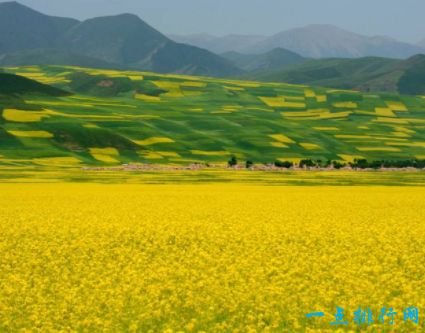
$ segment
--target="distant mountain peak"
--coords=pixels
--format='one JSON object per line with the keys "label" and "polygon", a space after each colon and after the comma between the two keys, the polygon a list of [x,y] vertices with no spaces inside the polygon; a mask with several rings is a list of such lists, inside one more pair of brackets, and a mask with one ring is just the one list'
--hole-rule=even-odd
{"label": "distant mountain peak", "polygon": [[36,15],[38,16],[49,17],[49,16],[20,3],[21,2],[13,1],[8,1],[6,2],[0,2],[0,10],[3,14],[4,15],[13,15],[11,16],[20,15]]}
{"label": "distant mountain peak", "polygon": [[0,10],[9,12],[29,12],[36,13],[40,15],[45,15],[35,10],[16,1],[9,1],[7,2],[1,2],[0,5]]}
{"label": "distant mountain peak", "polygon": [[298,36],[310,36],[313,38],[317,38],[317,36],[321,36],[325,37],[330,36],[351,36],[349,37],[357,36],[361,36],[357,34],[336,26],[328,24],[311,24],[309,25],[303,26],[280,32],[270,37],[271,38],[277,38],[281,36],[289,35]]}
{"label": "distant mountain peak", "polygon": [[122,14],[111,15],[98,17],[92,18],[86,21],[93,20],[103,19],[120,20],[129,20],[132,22],[144,22],[140,17],[134,14],[128,13],[120,13]]}
{"label": "distant mountain peak", "polygon": [[3,7],[16,8],[30,8],[24,5],[23,5],[16,1],[5,1],[7,2],[2,2],[0,3],[0,7],[5,8]]}
{"label": "distant mountain peak", "polygon": [[369,56],[377,56],[393,58],[405,58],[421,52],[421,47],[401,42],[385,36],[366,36],[349,31],[333,25],[325,24],[314,24],[285,31],[274,35],[255,45],[252,50],[256,52],[266,52],[277,47],[282,47],[307,57],[316,58],[325,58],[334,57],[353,58]]}
{"label": "distant mountain peak", "polygon": [[386,36],[368,36],[353,32],[343,28],[330,24],[324,24],[316,23],[280,32],[268,37],[251,35],[230,35],[219,37],[205,36],[201,35],[179,36],[172,36],[172,39],[178,41],[204,48],[220,54],[224,54],[233,51],[247,55],[258,54],[265,54],[277,48],[282,48],[310,58],[326,58],[333,57],[354,58],[371,56],[395,58],[405,59],[415,54],[425,52],[425,40],[415,45],[399,41],[393,38]]}
{"label": "distant mountain peak", "polygon": [[123,13],[121,14],[111,15],[96,17],[91,18],[81,22],[81,24],[85,24],[85,25],[93,23],[98,23],[105,22],[113,24],[120,23],[126,24],[127,25],[144,23],[142,24],[148,25],[147,23],[143,21],[140,17],[134,14],[127,13]]}

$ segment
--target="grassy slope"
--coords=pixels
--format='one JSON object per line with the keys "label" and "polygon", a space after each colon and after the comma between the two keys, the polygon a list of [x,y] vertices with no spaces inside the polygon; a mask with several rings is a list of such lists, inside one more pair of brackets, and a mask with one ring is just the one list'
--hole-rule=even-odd
{"label": "grassy slope", "polygon": [[[168,163],[211,162],[226,162],[231,154],[235,154],[241,159],[251,159],[257,162],[271,162],[277,159],[296,160],[304,158],[348,160],[357,156],[372,159],[392,159],[425,158],[425,99],[418,97],[364,94],[353,92],[281,84],[228,81],[217,79],[147,73],[108,71],[67,67],[35,67],[7,68],[8,71],[71,91],[78,91],[76,95],[65,97],[50,97],[26,94],[19,99],[1,97],[0,102],[0,162],[4,164],[67,165],[79,163],[95,165],[109,165],[133,162]],[[261,100],[265,97],[275,98],[276,105],[272,107],[271,100]],[[30,137],[47,135],[52,137]]]}
{"label": "grassy slope", "polygon": [[392,69],[394,65],[398,63],[398,60],[374,57],[365,57],[367,58],[349,59],[334,58],[324,59],[313,59],[300,64],[294,65],[277,70],[273,70],[253,74],[258,79],[279,82],[289,82],[299,84],[309,84],[332,87],[336,88],[349,89],[357,87],[372,79],[379,77]]}
{"label": "grassy slope", "polygon": [[300,64],[285,67],[285,68],[257,72],[246,74],[245,77],[268,81],[325,86],[341,89],[355,89],[367,92],[373,91],[388,92],[396,92],[414,95],[421,94],[425,94],[425,87],[423,83],[425,80],[425,55],[418,55],[405,60],[399,60],[375,57],[369,57],[354,59],[328,59],[310,60]]}
{"label": "grassy slope", "polygon": [[42,95],[55,96],[65,96],[70,94],[60,89],[46,85],[30,79],[21,76],[15,75],[8,73],[0,73],[0,94],[4,95],[17,94],[34,93]]}

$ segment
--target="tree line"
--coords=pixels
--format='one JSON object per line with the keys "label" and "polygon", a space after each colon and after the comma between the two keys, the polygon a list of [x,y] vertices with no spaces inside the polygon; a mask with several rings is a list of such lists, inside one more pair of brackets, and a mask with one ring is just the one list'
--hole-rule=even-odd
{"label": "tree line", "polygon": [[[308,159],[303,159],[297,164],[291,161],[276,161],[271,164],[278,168],[284,168],[288,169],[293,168],[296,166],[300,168],[329,168],[340,169],[348,167],[355,169],[372,169],[395,168],[408,168],[425,169],[425,160],[414,159],[404,160],[377,160],[369,161],[366,159],[356,159],[352,162],[344,162],[333,160],[325,160],[327,161]],[[234,167],[240,164],[235,156],[232,156],[228,162],[228,167]],[[245,163],[245,167],[249,169],[253,167],[255,163],[251,160],[247,160]]]}

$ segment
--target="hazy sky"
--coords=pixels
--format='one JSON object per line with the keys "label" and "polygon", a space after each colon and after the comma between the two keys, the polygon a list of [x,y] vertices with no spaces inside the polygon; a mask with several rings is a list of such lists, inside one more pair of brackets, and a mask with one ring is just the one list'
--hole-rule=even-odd
{"label": "hazy sky", "polygon": [[86,18],[127,12],[136,14],[159,30],[164,33],[188,34],[205,32],[217,35],[222,35],[231,33],[244,34],[265,34],[269,35],[284,30],[309,24],[322,23],[337,25],[352,31],[368,35],[386,35],[406,41],[415,42],[425,38],[425,0],[20,0],[20,2],[48,14],[82,19]]}

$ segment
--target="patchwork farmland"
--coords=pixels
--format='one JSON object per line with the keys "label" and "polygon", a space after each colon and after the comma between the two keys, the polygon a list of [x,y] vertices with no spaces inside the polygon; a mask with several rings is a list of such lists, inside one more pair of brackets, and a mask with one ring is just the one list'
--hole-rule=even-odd
{"label": "patchwork farmland", "polygon": [[375,160],[425,159],[425,98],[419,97],[365,93],[277,83],[264,83],[127,71],[104,70],[59,66],[7,67],[6,71],[71,92],[68,96],[58,97],[30,94],[0,98],[0,164],[5,165],[55,165],[62,166],[105,165],[110,166],[129,163],[181,164],[196,163],[226,163],[232,154],[241,160],[251,160],[257,163],[273,162],[278,160],[296,162],[305,158],[350,162],[356,158]]}

